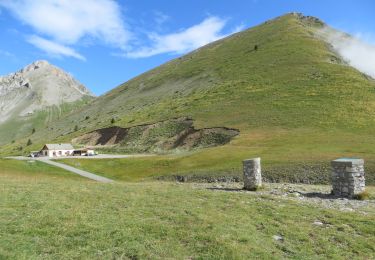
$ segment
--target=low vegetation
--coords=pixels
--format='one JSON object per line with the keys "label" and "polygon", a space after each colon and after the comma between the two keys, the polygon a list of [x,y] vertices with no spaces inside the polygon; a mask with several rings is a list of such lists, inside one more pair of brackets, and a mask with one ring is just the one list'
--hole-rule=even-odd
{"label": "low vegetation", "polygon": [[195,129],[193,125],[194,121],[190,118],[182,117],[159,122],[153,124],[149,124],[134,126],[129,128],[113,127],[98,129],[78,137],[72,140],[73,144],[84,146],[97,146],[96,149],[102,151],[108,151],[118,153],[126,153],[165,152],[173,150],[187,150],[217,146],[223,145],[231,141],[231,139],[239,134],[239,130],[222,127],[199,129]]}
{"label": "low vegetation", "polygon": [[[0,178],[0,232],[1,236],[0,251],[0,258],[17,259],[29,258],[60,259],[88,258],[112,259],[199,258],[219,259],[260,258],[274,259],[287,258],[304,259],[320,257],[337,259],[348,258],[367,258],[375,253],[375,228],[372,214],[362,214],[354,212],[345,213],[335,210],[323,209],[269,196],[254,196],[250,194],[199,189],[189,184],[180,185],[172,183],[153,182],[102,184],[81,179],[72,180],[60,177],[39,175],[42,166],[37,163],[38,170],[28,171],[27,162],[0,161],[1,165]],[[325,226],[317,226],[312,223],[318,220],[323,222]],[[274,236],[282,237],[282,240],[275,240]],[[22,173],[18,173],[18,168],[22,169]]]}
{"label": "low vegetation", "polygon": [[21,182],[27,182],[37,180],[42,180],[45,178],[54,178],[62,180],[71,179],[77,180],[82,178],[71,173],[61,169],[50,166],[41,162],[35,161],[20,161],[8,159],[0,159],[0,178],[5,179],[9,181]]}
{"label": "low vegetation", "polygon": [[358,200],[367,200],[371,198],[371,197],[370,193],[366,190],[356,195],[355,196],[354,198]]}

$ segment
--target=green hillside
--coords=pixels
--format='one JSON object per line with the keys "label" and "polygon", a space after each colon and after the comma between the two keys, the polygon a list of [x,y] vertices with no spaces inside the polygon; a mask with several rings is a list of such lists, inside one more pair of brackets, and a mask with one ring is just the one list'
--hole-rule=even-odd
{"label": "green hillside", "polygon": [[4,122],[0,123],[0,145],[5,144],[10,142],[15,142],[20,139],[25,138],[33,138],[34,132],[39,131],[44,131],[48,128],[48,124],[51,124],[60,118],[68,114],[91,101],[93,97],[87,96],[82,98],[82,100],[77,101],[68,103],[64,103],[58,106],[50,106],[43,109],[37,111],[31,115],[28,115],[23,117],[17,116],[18,117],[13,117]]}
{"label": "green hillside", "polygon": [[[127,127],[179,117],[188,116],[192,118],[196,128],[213,127],[226,127],[240,129],[240,135],[227,145],[193,152],[166,155],[172,166],[178,162],[178,169],[173,166],[155,174],[183,172],[185,174],[211,174],[222,175],[239,173],[241,160],[248,157],[261,156],[271,171],[287,166],[291,169],[295,166],[315,165],[342,156],[360,156],[368,160],[375,159],[375,139],[373,135],[375,124],[375,81],[344,63],[324,40],[319,31],[325,25],[317,19],[296,14],[288,14],[206,46],[154,69],[127,82],[72,114],[55,121],[49,128],[37,132],[32,138],[35,145],[25,149],[35,149],[48,141],[69,141],[73,138],[93,130],[110,126],[112,120],[116,126]],[[27,143],[26,139],[3,147],[3,153],[17,153],[15,147]],[[370,179],[375,168],[369,163],[367,172]],[[152,161],[148,165],[150,170],[154,171],[156,162]],[[326,169],[316,174],[327,174]]]}

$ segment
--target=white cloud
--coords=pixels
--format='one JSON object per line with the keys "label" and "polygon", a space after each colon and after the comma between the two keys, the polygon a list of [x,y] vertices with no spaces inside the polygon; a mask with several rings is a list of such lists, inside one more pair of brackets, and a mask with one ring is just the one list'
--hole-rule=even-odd
{"label": "white cloud", "polygon": [[375,78],[375,45],[372,45],[360,40],[359,38],[353,38],[346,34],[338,32],[328,28],[325,28],[322,32],[326,35],[328,42],[331,43],[335,50],[352,66],[362,72],[374,78]]}
{"label": "white cloud", "polygon": [[[85,38],[97,39],[105,43],[115,47],[125,49],[127,43],[131,37],[129,32],[124,24],[119,4],[113,0],[17,0],[0,0],[0,7],[6,8],[16,17],[25,24],[32,27],[39,35],[49,39],[49,47],[53,40],[55,44],[54,49],[71,49],[65,45],[73,45]],[[59,45],[65,48],[55,48]],[[71,53],[66,50],[62,52]]]}
{"label": "white cloud", "polygon": [[161,35],[156,33],[152,33],[148,36],[151,41],[151,46],[141,48],[137,50],[132,50],[126,54],[127,57],[136,58],[150,57],[158,54],[167,53],[178,54],[185,53],[227,36],[229,34],[223,34],[222,31],[226,25],[227,21],[218,17],[209,17],[199,24],[179,32],[165,35]]}
{"label": "white cloud", "polygon": [[0,55],[3,56],[10,58],[16,57],[15,56],[15,55],[7,51],[1,50],[0,48]]}
{"label": "white cloud", "polygon": [[[150,57],[159,54],[180,54],[188,52],[214,41],[227,36],[223,31],[228,20],[213,16],[207,18],[200,23],[180,31],[168,34],[160,34],[161,26],[170,20],[169,16],[158,11],[154,12],[155,27],[153,32],[147,34],[147,40],[144,45],[140,45],[141,39],[134,37],[141,35],[143,30],[132,31],[124,21],[119,3],[114,0],[0,0],[0,8],[4,8],[10,12],[20,21],[33,29],[33,36],[27,38],[28,42],[41,49],[50,55],[71,57],[83,60],[86,59],[74,49],[78,46],[85,43],[98,41],[111,47],[119,49],[123,56],[134,58]],[[240,30],[244,26],[239,26],[232,33]]]}
{"label": "white cloud", "polygon": [[159,11],[154,11],[155,21],[155,23],[159,26],[163,24],[171,18],[167,15]]}
{"label": "white cloud", "polygon": [[48,54],[52,56],[59,57],[64,56],[71,57],[82,60],[86,60],[85,57],[84,57],[73,49],[69,47],[63,45],[40,37],[35,35],[33,35],[27,39],[27,41],[36,47],[44,51]]}

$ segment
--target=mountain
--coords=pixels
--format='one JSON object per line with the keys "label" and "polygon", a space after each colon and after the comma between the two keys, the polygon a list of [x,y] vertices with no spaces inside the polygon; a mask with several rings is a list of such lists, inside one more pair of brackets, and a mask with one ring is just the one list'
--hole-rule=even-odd
{"label": "mountain", "polygon": [[[24,135],[24,130],[32,131],[32,129],[41,126],[40,121],[48,122],[71,109],[69,107],[83,100],[91,99],[93,95],[89,90],[70,75],[62,70],[50,64],[46,61],[36,61],[17,72],[6,76],[0,77],[0,134],[1,138],[0,143],[9,142],[11,138],[18,138]],[[13,131],[9,131],[11,127],[17,126]],[[39,121],[34,123],[35,120]]]}
{"label": "mountain", "polygon": [[[375,81],[351,66],[335,49],[328,39],[326,29],[330,27],[317,18],[292,13],[274,19],[210,44],[147,72],[123,84],[76,111],[55,121],[45,129],[37,132],[32,137],[35,148],[48,141],[68,141],[113,126],[125,128],[160,122],[174,118],[190,117],[196,129],[222,127],[240,130],[240,134],[225,146],[200,150],[180,160],[179,169],[184,169],[184,161],[193,171],[197,169],[209,172],[228,172],[237,167],[244,158],[260,155],[267,162],[274,165],[282,165],[290,163],[328,161],[338,156],[348,156],[357,155],[370,158],[375,154],[375,138],[372,133],[375,126]],[[4,147],[2,151],[16,153],[14,145],[25,146],[26,138],[13,145]],[[170,134],[164,128],[151,136]],[[119,146],[128,144],[119,142]],[[140,143],[148,143],[147,139]]]}

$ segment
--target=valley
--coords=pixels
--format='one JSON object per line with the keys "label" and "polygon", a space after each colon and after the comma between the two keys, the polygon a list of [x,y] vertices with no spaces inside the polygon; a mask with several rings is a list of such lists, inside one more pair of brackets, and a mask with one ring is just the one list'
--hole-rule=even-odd
{"label": "valley", "polygon": [[[97,97],[68,73],[44,60],[37,61],[14,73],[0,78],[0,259],[317,259],[371,259],[375,254],[375,134],[375,79],[355,68],[338,51],[330,36],[337,33],[351,39],[317,18],[299,13],[290,13],[219,39],[148,71]],[[353,197],[344,198],[331,193],[333,182],[346,178],[333,179],[331,161],[339,158],[364,158],[364,166],[343,167],[355,177],[365,178],[366,190]],[[261,174],[262,185],[252,191],[244,189],[245,170],[242,160],[259,157],[262,161]],[[83,61],[82,57],[64,46],[65,51]]]}

